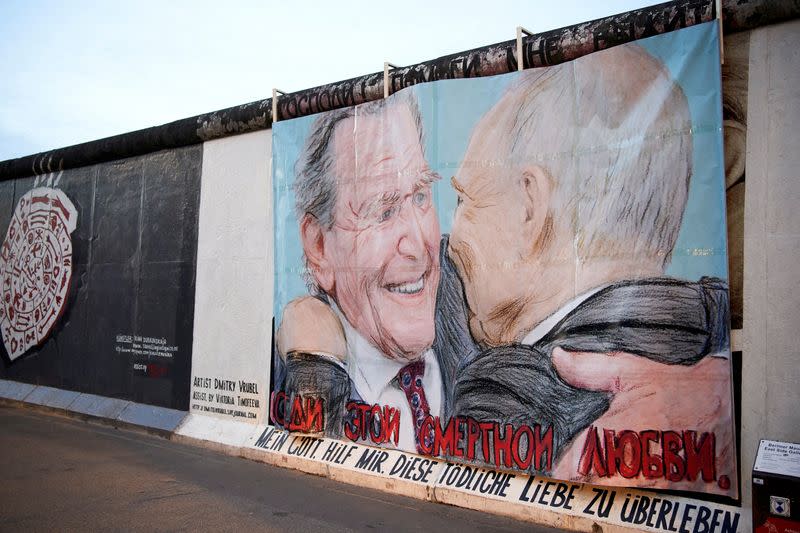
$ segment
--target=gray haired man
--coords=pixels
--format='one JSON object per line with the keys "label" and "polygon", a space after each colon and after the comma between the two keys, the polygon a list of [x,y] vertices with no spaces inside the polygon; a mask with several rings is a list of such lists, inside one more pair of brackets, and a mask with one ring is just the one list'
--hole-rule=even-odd
{"label": "gray haired man", "polygon": [[424,158],[420,115],[412,93],[406,92],[385,100],[327,113],[315,122],[297,166],[295,186],[296,210],[307,268],[313,286],[340,319],[346,342],[345,353],[339,355],[349,378],[349,396],[370,405],[389,406],[398,410],[400,419],[398,447],[411,451],[418,449],[417,420],[430,415],[439,416],[442,403],[442,372],[432,348],[434,340],[434,314],[439,277],[440,230],[432,199],[431,184],[437,177]]}

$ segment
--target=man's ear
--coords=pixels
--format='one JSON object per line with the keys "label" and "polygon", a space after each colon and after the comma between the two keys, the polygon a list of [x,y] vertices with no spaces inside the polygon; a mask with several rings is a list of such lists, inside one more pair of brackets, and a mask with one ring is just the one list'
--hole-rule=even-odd
{"label": "man's ear", "polygon": [[333,266],[329,254],[326,253],[326,234],[316,218],[310,214],[306,214],[301,221],[300,226],[300,232],[304,253],[308,263],[308,267],[320,288],[328,294],[332,291],[334,284]]}
{"label": "man's ear", "polygon": [[726,183],[726,188],[729,188],[740,180],[745,172],[746,144],[746,127],[737,121],[731,120],[725,120],[723,123],[724,141],[724,151]]}
{"label": "man's ear", "polygon": [[537,247],[548,240],[552,231],[551,223],[548,216],[551,199],[552,183],[549,175],[545,169],[537,164],[525,168],[519,178],[519,184],[524,211],[523,232],[528,242],[535,243]]}

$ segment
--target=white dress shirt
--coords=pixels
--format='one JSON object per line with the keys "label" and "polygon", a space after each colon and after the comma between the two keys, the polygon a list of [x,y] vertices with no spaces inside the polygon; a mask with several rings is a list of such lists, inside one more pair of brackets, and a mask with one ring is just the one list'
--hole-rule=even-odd
{"label": "white dress shirt", "polygon": [[[398,383],[397,373],[409,363],[390,359],[363,337],[346,319],[335,303],[330,304],[338,316],[343,326],[347,344],[346,370],[357,393],[366,404],[387,405],[398,409],[400,414],[400,424],[397,448],[416,454],[415,431],[415,420],[406,396]],[[443,394],[440,367],[436,356],[432,349],[428,349],[422,356],[425,362],[423,385],[431,416],[440,416]]]}

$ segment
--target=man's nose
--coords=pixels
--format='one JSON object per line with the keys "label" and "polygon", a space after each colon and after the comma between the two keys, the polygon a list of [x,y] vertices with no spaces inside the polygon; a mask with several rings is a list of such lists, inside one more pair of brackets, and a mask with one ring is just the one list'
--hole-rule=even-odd
{"label": "man's nose", "polygon": [[425,256],[425,245],[424,236],[422,228],[422,222],[417,214],[412,210],[403,210],[404,212],[401,216],[401,230],[398,242],[398,251],[401,255],[410,259],[418,259]]}

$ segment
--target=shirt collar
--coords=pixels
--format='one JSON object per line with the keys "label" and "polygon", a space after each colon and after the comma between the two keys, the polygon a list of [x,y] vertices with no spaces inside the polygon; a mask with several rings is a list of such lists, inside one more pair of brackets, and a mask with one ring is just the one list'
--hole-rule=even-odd
{"label": "shirt collar", "polygon": [[530,345],[532,346],[538,342],[546,335],[563,319],[585,301],[608,285],[602,285],[581,294],[569,301],[555,312],[542,321],[537,325],[521,340],[521,344]]}
{"label": "shirt collar", "polygon": [[[399,372],[407,363],[397,361],[388,357],[379,349],[366,340],[350,323],[338,307],[335,302],[331,301],[331,307],[339,318],[344,330],[347,345],[346,370],[358,393],[365,403],[376,404],[382,392],[389,387]],[[422,356],[427,358],[427,352]],[[426,364],[426,373],[428,369]]]}

